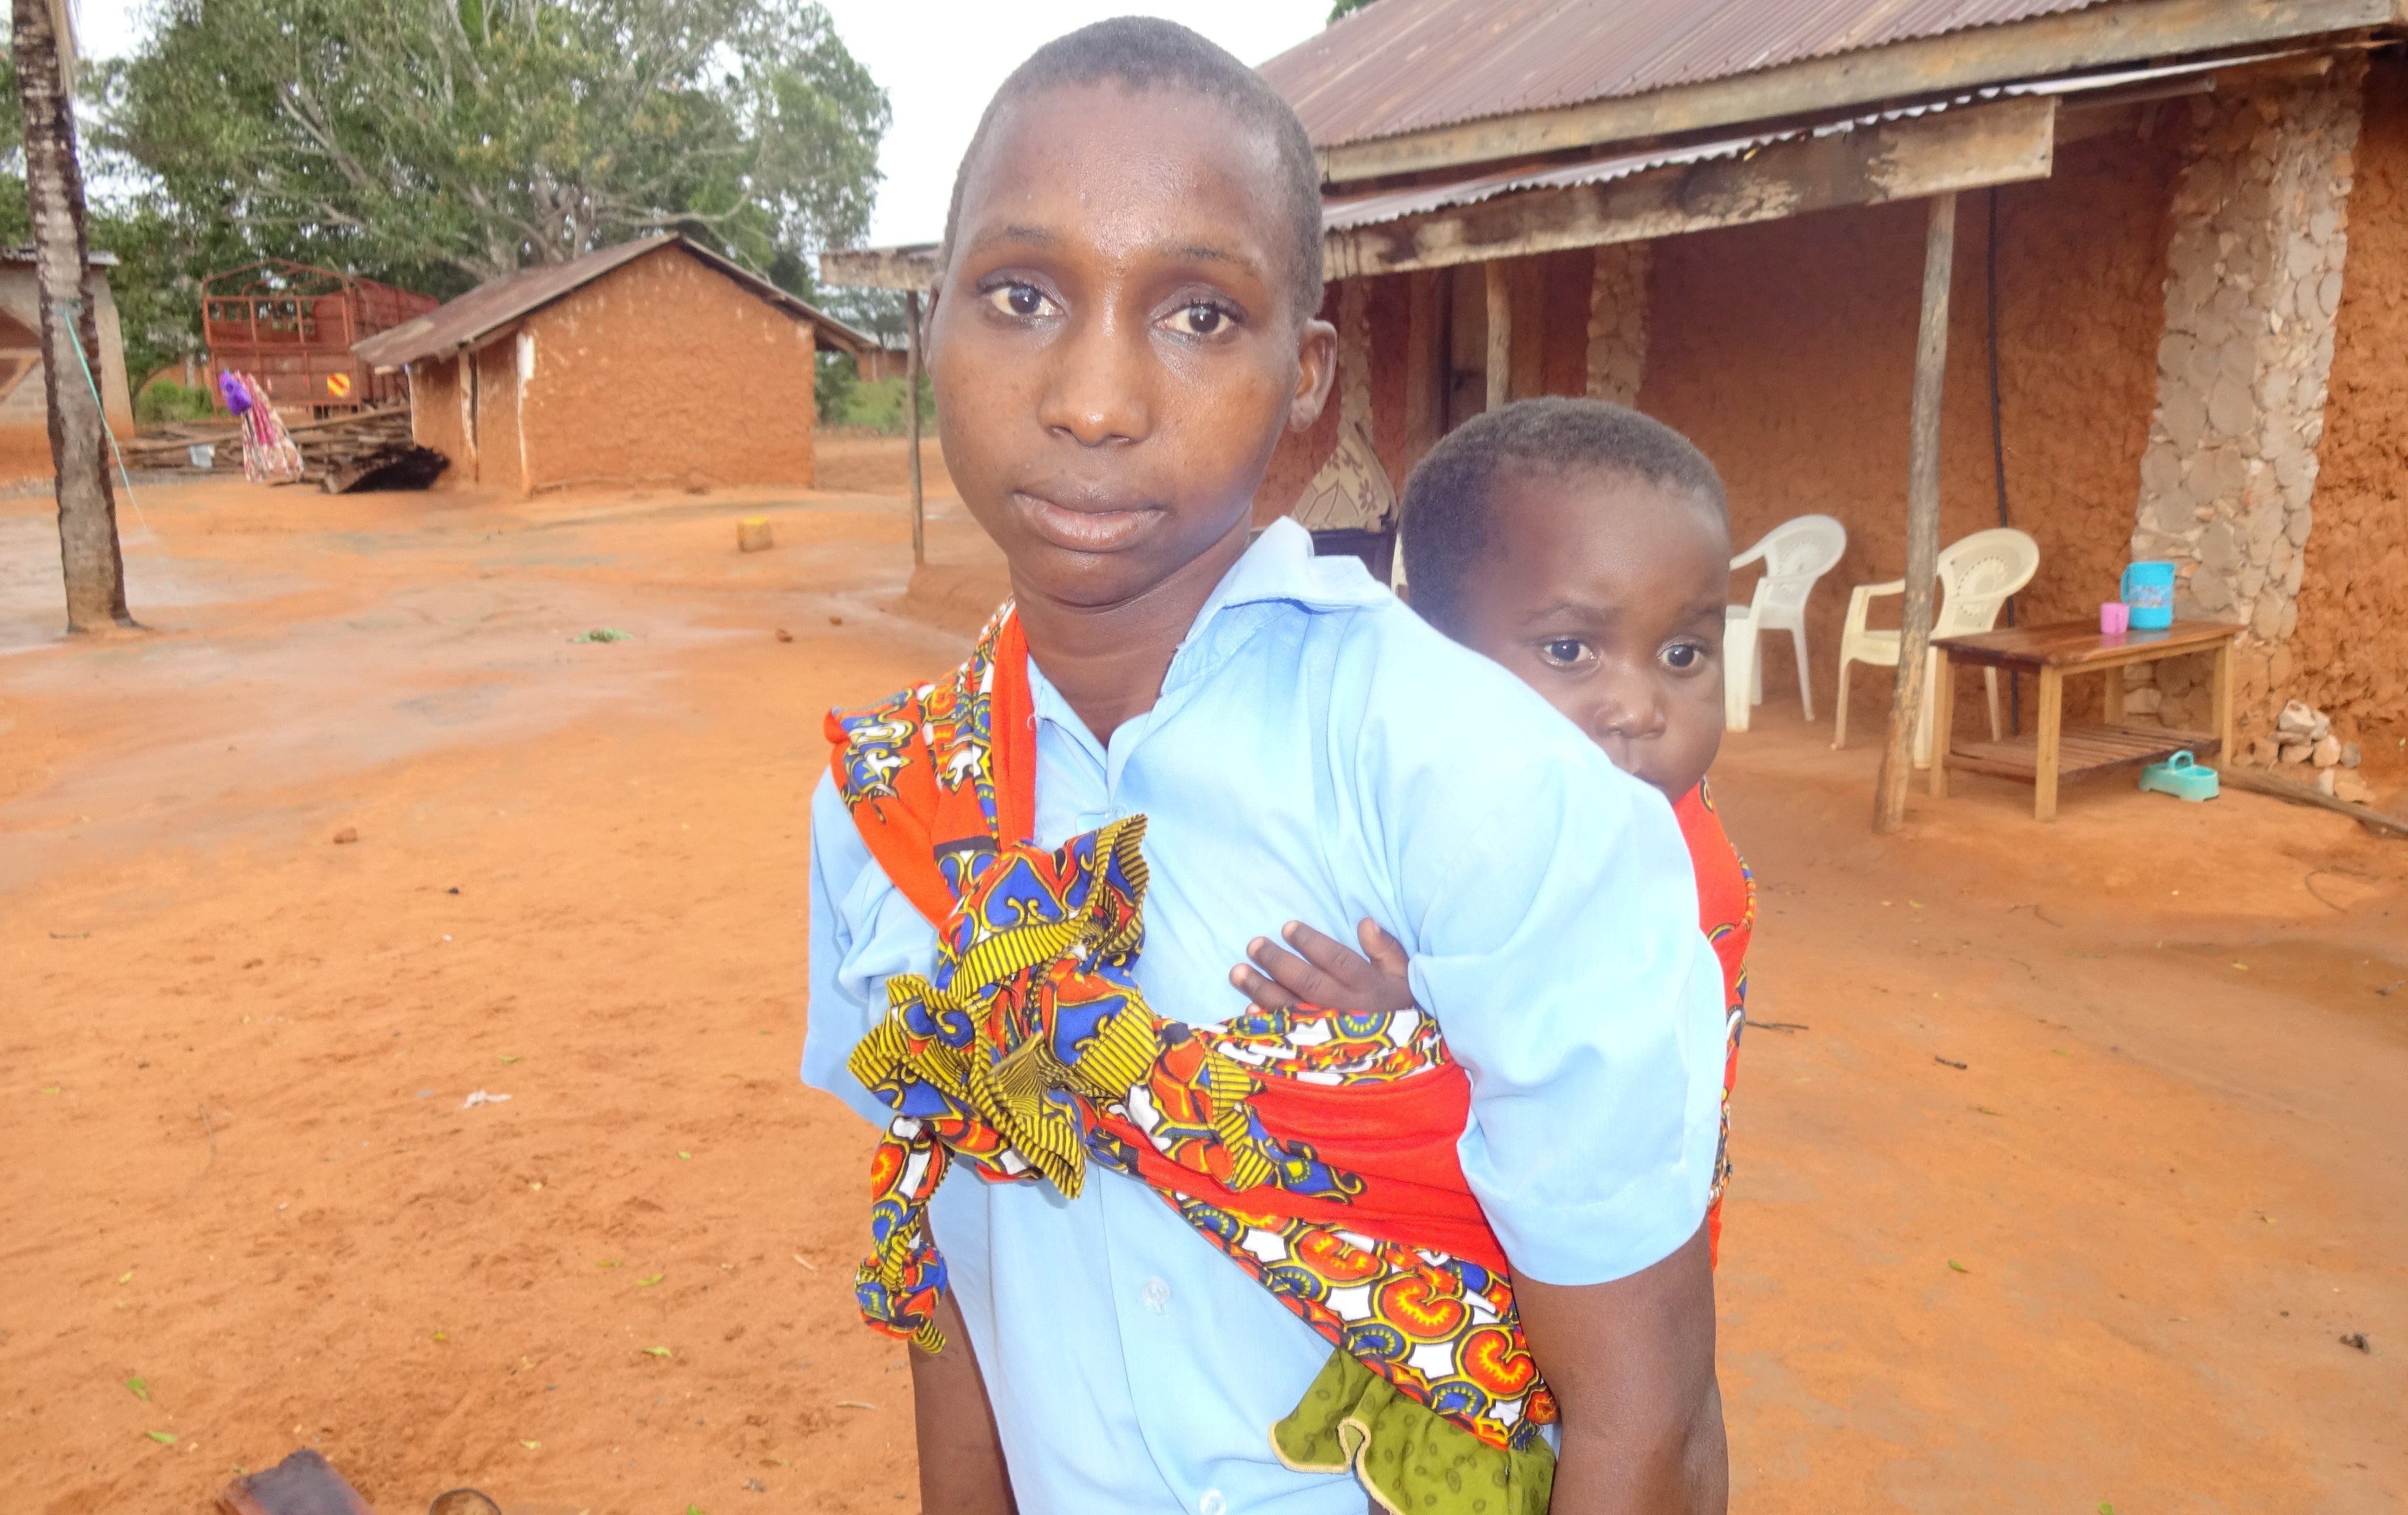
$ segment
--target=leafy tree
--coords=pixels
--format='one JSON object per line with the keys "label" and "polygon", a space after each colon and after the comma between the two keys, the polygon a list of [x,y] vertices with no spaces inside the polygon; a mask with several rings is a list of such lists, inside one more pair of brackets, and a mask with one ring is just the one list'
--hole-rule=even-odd
{"label": "leafy tree", "polygon": [[[86,145],[79,157],[98,163],[102,183],[93,186],[85,216],[89,249],[117,254],[121,264],[106,273],[120,317],[128,376],[135,385],[159,367],[197,350],[196,283],[182,272],[170,222],[157,207],[138,195],[113,194],[108,179],[122,176],[118,165]],[[23,246],[32,241],[21,113],[12,107],[0,112],[0,246]],[[19,93],[13,56],[0,49],[0,96],[14,102]]]}
{"label": "leafy tree", "polygon": [[0,245],[14,247],[28,245],[30,238],[30,221],[23,145],[23,117],[14,104],[20,99],[19,81],[13,55],[13,25],[10,49],[0,59],[0,87],[9,107],[0,110]]}
{"label": "leafy tree", "polygon": [[115,254],[119,264],[106,271],[119,318],[128,380],[137,388],[156,369],[202,351],[198,320],[199,279],[208,272],[251,260],[247,252],[225,264],[204,261],[194,269],[175,220],[137,196],[110,196],[94,205],[88,222],[91,247]]}
{"label": "leafy tree", "polygon": [[1371,4],[1373,0],[1335,0],[1327,16],[1327,23],[1333,24],[1342,17],[1361,9]]}
{"label": "leafy tree", "polygon": [[909,322],[904,291],[871,287],[830,286],[802,296],[855,329],[877,336],[883,347],[897,350],[905,349]]}
{"label": "leafy tree", "polygon": [[865,232],[877,183],[876,150],[891,117],[884,93],[843,47],[819,5],[741,0],[162,0],[153,32],[134,59],[109,69],[101,96],[102,141],[154,178],[194,258],[223,267],[266,253],[346,268],[443,294],[528,264],[553,264],[644,232],[684,231],[760,269],[794,248],[846,244]]}
{"label": "leafy tree", "polygon": [[[821,423],[873,430],[883,435],[897,436],[906,432],[906,379],[900,375],[877,380],[862,379],[856,360],[848,353],[818,353],[814,393],[817,416]],[[924,434],[934,432],[937,415],[931,375],[922,372],[920,387]]]}

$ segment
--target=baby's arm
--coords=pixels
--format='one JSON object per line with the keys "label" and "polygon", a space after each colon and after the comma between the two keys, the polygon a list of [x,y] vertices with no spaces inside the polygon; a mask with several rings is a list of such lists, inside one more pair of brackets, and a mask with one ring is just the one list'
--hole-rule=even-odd
{"label": "baby's arm", "polygon": [[1412,1008],[1415,1002],[1407,976],[1409,958],[1400,944],[1367,917],[1357,925],[1361,954],[1298,922],[1289,922],[1281,933],[1294,951],[1283,950],[1266,937],[1256,937],[1247,948],[1254,964],[1232,968],[1230,979],[1257,1007],[1286,1009],[1301,1003],[1347,1011],[1396,1011]]}

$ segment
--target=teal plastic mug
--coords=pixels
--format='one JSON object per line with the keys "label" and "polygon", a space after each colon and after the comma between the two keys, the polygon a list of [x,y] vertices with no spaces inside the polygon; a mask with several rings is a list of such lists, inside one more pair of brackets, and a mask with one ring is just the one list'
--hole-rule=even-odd
{"label": "teal plastic mug", "polygon": [[2176,576],[2174,564],[2169,561],[2143,561],[2131,563],[2123,572],[2119,596],[2129,607],[2129,624],[2132,629],[2164,629],[2172,624],[2173,593]]}

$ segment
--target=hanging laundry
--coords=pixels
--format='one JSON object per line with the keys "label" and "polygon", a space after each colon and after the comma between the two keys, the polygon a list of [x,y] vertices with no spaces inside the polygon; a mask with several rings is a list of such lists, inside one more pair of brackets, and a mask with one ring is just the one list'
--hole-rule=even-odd
{"label": "hanging laundry", "polygon": [[252,376],[228,370],[220,375],[220,392],[242,426],[245,479],[251,481],[269,484],[292,482],[301,479],[304,469],[302,457],[276,412],[266,389]]}

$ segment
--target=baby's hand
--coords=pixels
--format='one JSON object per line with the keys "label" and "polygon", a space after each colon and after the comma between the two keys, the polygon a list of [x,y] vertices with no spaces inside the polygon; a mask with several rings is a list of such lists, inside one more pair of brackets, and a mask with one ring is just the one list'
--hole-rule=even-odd
{"label": "baby's hand", "polygon": [[1338,1010],[1388,1012],[1413,1008],[1415,1002],[1407,976],[1409,958],[1401,945],[1368,918],[1357,926],[1362,954],[1301,923],[1291,921],[1281,933],[1295,952],[1284,951],[1268,938],[1256,937],[1247,948],[1254,965],[1240,965],[1231,970],[1231,980],[1257,1008],[1284,1009],[1304,1003]]}

